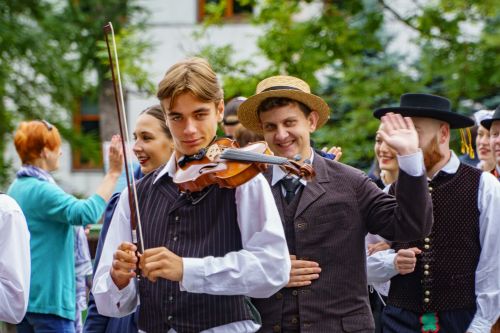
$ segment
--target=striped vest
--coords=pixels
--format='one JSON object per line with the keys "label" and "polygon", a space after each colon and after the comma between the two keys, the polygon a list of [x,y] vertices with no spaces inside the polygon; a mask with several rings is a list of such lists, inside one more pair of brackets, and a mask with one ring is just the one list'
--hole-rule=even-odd
{"label": "striped vest", "polygon": [[[165,175],[153,184],[158,171],[152,173],[141,180],[138,185],[138,204],[141,212],[144,248],[165,247],[181,257],[201,258],[208,256],[221,257],[229,252],[242,250],[241,236],[237,220],[237,214],[235,202],[235,190],[221,189],[214,185],[198,193],[194,193],[192,198],[180,193],[169,175]],[[243,320],[251,320],[252,316],[243,296],[219,296],[184,292],[180,292],[179,283],[161,279],[154,283],[142,278],[139,285],[141,303],[139,318],[139,328],[149,333],[165,333],[171,328],[180,333],[192,333]]]}

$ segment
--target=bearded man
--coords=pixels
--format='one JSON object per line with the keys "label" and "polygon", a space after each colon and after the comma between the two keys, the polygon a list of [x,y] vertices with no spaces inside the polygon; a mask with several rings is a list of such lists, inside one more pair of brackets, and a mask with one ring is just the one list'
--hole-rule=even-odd
{"label": "bearded man", "polygon": [[[429,191],[432,197],[434,223],[430,235],[418,241],[401,243],[393,242],[392,249],[376,255],[383,263],[378,267],[385,267],[385,272],[391,280],[388,302],[382,317],[383,332],[392,333],[426,332],[453,333],[457,332],[488,333],[500,314],[500,244],[497,240],[500,236],[500,184],[493,175],[461,163],[450,147],[450,129],[470,127],[474,123],[471,119],[451,111],[451,102],[446,98],[425,94],[406,94],[401,97],[400,106],[378,109],[373,113],[378,119],[390,111],[412,118],[419,137],[419,145],[424,153],[424,160],[429,182]],[[368,268],[368,281],[371,272]]]}

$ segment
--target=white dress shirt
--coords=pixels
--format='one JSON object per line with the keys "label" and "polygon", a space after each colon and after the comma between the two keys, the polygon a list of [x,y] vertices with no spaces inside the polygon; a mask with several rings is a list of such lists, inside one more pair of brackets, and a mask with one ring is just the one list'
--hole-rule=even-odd
{"label": "white dress shirt", "polygon": [[0,194],[0,321],[4,321],[12,324],[19,323],[23,318],[27,309],[30,287],[30,268],[31,264],[30,247],[30,235],[27,227],[27,223],[21,209],[14,199],[4,194]]}
{"label": "white dress shirt", "polygon": [[[235,198],[237,213],[237,220],[241,234],[243,250],[228,253],[223,257],[183,258],[183,277],[180,283],[180,290],[195,293],[205,293],[215,295],[243,295],[256,298],[268,298],[288,283],[291,266],[288,249],[281,220],[270,188],[265,178],[260,174],[251,180],[235,189]],[[93,293],[98,310],[100,314],[113,317],[121,317],[134,311],[139,302],[135,283],[130,283],[120,291],[113,282],[109,273],[112,263],[113,255],[123,241],[131,242],[131,236],[129,218],[130,214],[127,191],[124,190],[116,207],[104,245],[101,258],[94,278]],[[256,332],[261,326],[250,320],[246,320],[212,328],[203,332],[217,333],[242,332]],[[168,174],[172,178],[176,169],[175,157],[173,156],[154,181]],[[175,332],[172,328],[168,333]]]}
{"label": "white dress shirt", "polygon": [[[500,315],[500,241],[500,188],[500,184],[491,173],[483,172],[481,176],[478,192],[478,208],[480,212],[479,220],[481,252],[476,272],[475,286],[477,310],[467,332],[476,333],[489,333],[492,326]],[[379,251],[368,258],[371,263],[367,265],[368,281],[375,282],[387,281],[398,273],[394,265],[394,259],[396,254],[393,250]],[[455,174],[461,163],[453,151],[450,160],[441,170],[449,174]]]}

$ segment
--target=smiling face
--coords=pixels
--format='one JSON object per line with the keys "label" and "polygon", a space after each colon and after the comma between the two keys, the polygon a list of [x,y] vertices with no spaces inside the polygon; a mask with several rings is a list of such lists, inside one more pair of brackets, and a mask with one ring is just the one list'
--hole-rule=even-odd
{"label": "smiling face", "polygon": [[222,100],[218,103],[202,101],[189,92],[185,92],[180,94],[175,98],[171,108],[170,106],[171,102],[169,97],[161,101],[163,107],[166,112],[166,118],[167,124],[172,134],[176,156],[191,155],[198,153],[200,149],[207,147],[212,141],[216,135],[217,125],[222,119],[224,108],[224,104]]}
{"label": "smiling face", "polygon": [[[381,170],[391,172],[391,173],[399,171],[399,167],[397,159],[397,155],[396,151],[388,146],[379,134],[377,134],[375,140],[374,151]],[[383,127],[382,123],[379,127],[379,132]]]}
{"label": "smiling face", "polygon": [[484,127],[480,125],[478,128],[476,139],[476,149],[478,154],[478,158],[482,161],[488,162],[492,162],[494,157],[493,156],[492,151],[490,145],[490,137],[489,130]]}
{"label": "smiling face", "polygon": [[298,162],[302,162],[306,159],[310,158],[311,153],[310,140],[310,135],[316,128],[318,120],[318,116],[317,112],[311,112],[307,117],[296,102],[286,105],[275,107],[259,113],[260,120],[265,140],[269,145],[271,149],[276,155],[290,159],[294,159],[299,154],[301,158]]}
{"label": "smiling face", "polygon": [[168,137],[159,120],[151,115],[143,114],[138,118],[134,132],[134,139],[135,141],[133,150],[140,164],[141,170],[143,174],[148,174],[167,162],[170,157],[173,150],[172,140]]}
{"label": "smiling face", "polygon": [[490,128],[490,148],[498,166],[500,166],[500,120],[499,122],[498,120],[493,122]]}

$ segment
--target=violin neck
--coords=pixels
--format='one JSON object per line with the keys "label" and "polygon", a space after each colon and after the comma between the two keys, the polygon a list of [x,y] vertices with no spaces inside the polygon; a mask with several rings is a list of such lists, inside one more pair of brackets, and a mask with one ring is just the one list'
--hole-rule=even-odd
{"label": "violin neck", "polygon": [[283,165],[289,163],[287,158],[270,155],[248,151],[243,151],[236,149],[229,149],[224,150],[220,156],[221,159],[252,163],[256,162],[259,163],[272,164]]}

